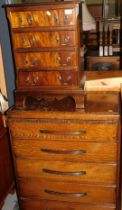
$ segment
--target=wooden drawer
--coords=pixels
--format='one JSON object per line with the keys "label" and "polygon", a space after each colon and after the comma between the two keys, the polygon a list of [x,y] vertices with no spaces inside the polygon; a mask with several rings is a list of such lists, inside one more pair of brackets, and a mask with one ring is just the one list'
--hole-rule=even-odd
{"label": "wooden drawer", "polygon": [[104,162],[115,163],[117,160],[117,144],[115,143],[97,143],[91,142],[93,143],[87,142],[69,141],[65,142],[59,140],[57,144],[55,141],[47,141],[31,140],[27,139],[23,140],[22,139],[18,140],[13,138],[12,141],[13,151],[16,157],[37,159],[50,160],[61,160],[66,161],[87,162],[100,162],[98,163]]}
{"label": "wooden drawer", "polygon": [[47,209],[54,210],[114,210],[116,209],[115,205],[104,205],[88,204],[82,204],[66,202],[60,202],[47,200],[43,200],[28,198],[20,198],[19,202],[20,202],[22,209],[26,210],[30,209],[29,210],[37,209],[35,210],[49,210]]}
{"label": "wooden drawer", "polygon": [[78,83],[79,73],[78,71],[30,71],[32,72],[24,71],[19,71],[18,74],[17,83],[17,87],[20,88],[30,88],[42,86],[78,86],[79,82]]}
{"label": "wooden drawer", "polygon": [[21,48],[37,48],[37,49],[41,47],[41,48],[54,47],[58,47],[75,46],[76,44],[76,32],[74,31],[61,31],[49,32],[51,31],[45,32],[41,32],[37,31],[39,32],[31,32],[17,33],[13,33],[13,39],[14,49]]}
{"label": "wooden drawer", "polygon": [[116,184],[117,172],[116,168],[116,164],[100,164],[86,163],[59,161],[45,161],[29,159],[19,159],[19,158],[15,160],[15,161],[17,176],[17,177],[24,178],[32,178],[41,180],[44,179],[48,179],[58,181],[65,181],[72,182],[74,181],[80,183],[91,183],[91,184],[95,183],[108,184],[106,185],[112,184]]}
{"label": "wooden drawer", "polygon": [[98,71],[102,70],[107,71],[116,70],[120,69],[120,57],[118,56],[89,56],[85,59],[87,59],[87,69],[90,70],[94,70]]}
{"label": "wooden drawer", "polygon": [[[76,23],[76,17],[77,13],[75,9],[74,8],[64,9],[50,9],[48,5],[46,6],[48,7],[42,10],[42,6],[40,9],[40,10],[30,11],[26,11],[26,6],[23,12],[22,10],[19,11],[11,11],[9,15],[9,17],[10,23],[12,28],[29,27],[45,27],[62,26],[68,26],[75,25]],[[32,10],[32,8],[30,9]]]}
{"label": "wooden drawer", "polygon": [[77,53],[74,51],[70,51],[64,52],[64,51],[62,52],[42,52],[24,53],[15,53],[15,58],[16,67],[17,69],[33,68],[37,67],[38,68],[49,68],[66,67],[70,67],[74,66],[74,67],[78,65],[78,60]]}
{"label": "wooden drawer", "polygon": [[15,137],[19,139],[33,139],[48,140],[53,141],[51,140],[73,141],[77,141],[75,140],[82,141],[105,142],[113,142],[118,141],[119,137],[118,138],[119,133],[117,131],[119,126],[116,122],[112,121],[108,122],[104,121],[93,121],[67,120],[50,120],[48,119],[42,120],[35,119],[31,120],[32,119],[24,120],[19,120],[15,119],[17,120],[11,120],[9,123],[10,130],[12,137]]}
{"label": "wooden drawer", "polygon": [[107,204],[115,204],[116,202],[116,188],[93,185],[82,185],[78,183],[57,182],[40,181],[28,180],[27,180],[18,180],[18,184],[19,192],[21,197],[35,197],[43,199],[47,199],[51,200],[62,201],[74,202],[83,203],[95,203],[100,205]]}

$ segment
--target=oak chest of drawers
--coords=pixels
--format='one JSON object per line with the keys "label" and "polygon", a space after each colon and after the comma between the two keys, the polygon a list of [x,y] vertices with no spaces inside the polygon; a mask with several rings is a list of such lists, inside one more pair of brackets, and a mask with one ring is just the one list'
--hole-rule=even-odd
{"label": "oak chest of drawers", "polygon": [[36,111],[29,111],[10,110],[8,117],[8,122],[11,138],[11,145],[13,154],[19,200],[21,210],[29,210],[33,209],[40,210],[120,210],[119,198],[120,194],[120,120],[119,99],[118,94],[97,94],[97,98],[95,94],[87,94],[85,109],[85,111],[79,112],[78,111],[70,112],[70,110],[66,112],[44,111],[34,110]]}
{"label": "oak chest of drawers", "polygon": [[[82,94],[82,89],[79,90],[80,86],[80,29],[79,6],[78,2],[52,2],[48,3],[43,3],[11,5],[7,6],[6,8],[11,34],[12,46],[14,58],[15,67],[16,71],[16,88],[15,95],[16,107],[19,107],[18,99],[21,94],[22,105],[28,96],[34,97],[40,99],[41,95],[48,98],[48,96],[52,95],[52,97],[58,97],[62,98],[62,95],[68,95],[69,93],[67,91],[71,89],[74,97],[78,94]],[[44,94],[49,91],[50,89],[50,94]],[[63,88],[63,94],[61,93]],[[38,94],[35,93],[38,91]]]}

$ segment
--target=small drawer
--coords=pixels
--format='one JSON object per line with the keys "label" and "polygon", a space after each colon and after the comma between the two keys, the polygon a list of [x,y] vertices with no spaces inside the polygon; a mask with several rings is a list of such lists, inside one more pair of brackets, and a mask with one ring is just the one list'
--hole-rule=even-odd
{"label": "small drawer", "polygon": [[31,72],[25,71],[20,71],[18,72],[17,83],[17,87],[20,88],[30,88],[42,86],[70,86],[74,87],[78,86],[79,82],[78,83],[79,73],[78,71],[35,71]]}
{"label": "small drawer", "polygon": [[74,31],[61,31],[51,32],[47,31],[49,32],[31,32],[17,33],[13,33],[13,41],[14,49],[21,48],[37,48],[37,49],[41,47],[41,48],[60,47],[75,46],[76,44],[76,32]]}
{"label": "small drawer", "polygon": [[37,181],[31,180],[31,184],[30,185],[30,180],[18,180],[18,184],[20,196],[23,197],[29,197],[33,198],[37,197],[42,199],[46,199],[60,201],[74,202],[90,204],[91,203],[95,203],[100,205],[107,204],[115,204],[116,202],[116,188],[112,187],[101,186],[93,185],[83,185],[78,183],[58,182],[51,182],[43,180],[44,181]]}
{"label": "small drawer", "polygon": [[65,51],[61,52],[42,52],[24,53],[15,53],[15,58],[16,68],[19,69],[37,68],[48,68],[52,69],[50,68],[68,67],[77,66],[78,64],[78,60],[77,53],[74,51],[63,52]]}
{"label": "small drawer", "polygon": [[12,141],[13,150],[14,154],[17,158],[30,158],[34,159],[51,160],[72,161],[81,162],[92,162],[99,163],[103,162],[116,163],[117,161],[117,144],[115,143],[103,143],[88,142],[68,141],[64,143],[63,141],[58,141],[58,144],[54,141],[48,141],[30,140],[22,139],[18,140],[13,138]]}
{"label": "small drawer", "polygon": [[20,198],[19,200],[20,206],[21,204],[22,209],[26,210],[30,209],[29,210],[37,209],[35,210],[116,210],[116,206],[114,205],[104,205],[88,204],[74,203],[68,202],[64,202],[47,200],[43,200],[39,199],[41,200],[34,198],[34,199],[27,197],[29,198],[25,197],[24,198]]}
{"label": "small drawer", "polygon": [[26,11],[26,9],[25,7],[25,11],[11,11],[8,15],[10,23],[12,28],[35,27],[44,27],[61,26],[70,26],[75,24],[76,22],[76,17],[77,13],[75,9],[74,8],[64,9],[43,9],[45,10],[40,9],[39,11]]}
{"label": "small drawer", "polygon": [[56,161],[47,161],[28,159],[19,159],[19,158],[15,160],[15,161],[17,176],[19,178],[32,178],[41,180],[44,179],[59,181],[75,181],[79,183],[88,183],[90,184],[97,183],[110,185],[108,184],[116,184],[117,173],[117,169],[116,164],[102,164],[84,163],[60,161],[54,160]]}
{"label": "small drawer", "polygon": [[104,142],[114,142],[118,141],[118,124],[116,123],[110,122],[112,123],[106,123],[106,121],[82,121],[75,122],[70,120],[66,120],[62,122],[61,120],[34,120],[28,119],[30,120],[15,120],[11,120],[11,122],[9,122],[10,130],[12,137],[15,137],[19,139],[38,139],[47,141],[48,140],[52,141],[53,140],[71,141],[75,141],[77,140],[81,142],[82,141]]}
{"label": "small drawer", "polygon": [[120,57],[118,56],[89,56],[86,58],[87,62],[87,69],[90,70],[100,71],[101,70],[108,71],[120,69]]}

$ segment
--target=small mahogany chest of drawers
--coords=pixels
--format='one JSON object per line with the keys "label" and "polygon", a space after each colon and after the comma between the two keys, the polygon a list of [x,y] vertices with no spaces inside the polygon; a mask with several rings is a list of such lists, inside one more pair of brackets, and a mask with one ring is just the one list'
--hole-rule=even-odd
{"label": "small mahogany chest of drawers", "polygon": [[120,210],[120,206],[119,202],[120,198],[120,121],[119,98],[118,94],[112,93],[105,94],[96,93],[94,94],[87,94],[86,98],[85,111],[76,111],[70,112],[70,110],[64,112],[32,110],[21,111],[14,109],[8,113],[8,122],[11,139],[11,144],[14,161],[14,165],[16,174],[16,179],[19,201],[21,210],[95,210]]}
{"label": "small mahogany chest of drawers", "polygon": [[[40,3],[30,4],[8,5],[6,8],[11,34],[12,46],[14,58],[16,73],[16,85],[15,98],[17,108],[18,106],[18,99],[21,94],[22,103],[25,101],[27,96],[31,96],[36,98],[40,98],[41,96],[46,97],[45,91],[51,90],[53,91],[49,95],[55,95],[55,97],[61,93],[62,89],[64,89],[63,95],[68,95],[67,90],[74,89],[77,91],[80,87],[80,29],[79,6],[79,2],[72,1],[74,2],[60,2]],[[54,93],[56,89],[58,93]],[[39,93],[35,94],[37,90]]]}

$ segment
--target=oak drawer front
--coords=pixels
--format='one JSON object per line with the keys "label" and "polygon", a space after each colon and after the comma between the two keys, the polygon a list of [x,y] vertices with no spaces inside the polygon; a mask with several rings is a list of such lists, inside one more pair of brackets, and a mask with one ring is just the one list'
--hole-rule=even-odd
{"label": "oak drawer front", "polygon": [[[92,121],[79,121],[79,123],[76,122],[72,123],[70,119],[70,121],[66,120],[62,122],[57,120],[52,121],[48,120],[22,120],[18,121],[16,120],[12,120],[9,124],[12,137],[15,137],[21,139],[30,139],[51,140],[60,140],[64,141],[68,140],[72,141],[76,140],[81,141],[90,141],[103,142],[107,141],[113,142],[118,140],[118,124],[116,123],[112,123],[108,124],[103,121],[104,122]],[[50,122],[45,122],[48,121]]]}
{"label": "oak drawer front", "polygon": [[35,71],[30,72],[26,71],[20,71],[19,73],[18,71],[17,86],[19,88],[30,88],[38,86],[77,86],[78,84],[78,78],[79,72],[77,71]]}
{"label": "oak drawer front", "polygon": [[100,205],[107,204],[115,204],[116,202],[116,188],[112,187],[105,187],[94,185],[82,185],[78,183],[57,182],[42,181],[26,180],[18,180],[18,184],[19,192],[21,197],[29,197],[33,198],[37,197],[43,199],[62,201],[86,203],[95,203]]}
{"label": "oak drawer front", "polygon": [[48,179],[58,181],[75,181],[83,183],[91,183],[91,184],[95,183],[108,184],[106,185],[112,184],[116,184],[116,179],[117,175],[116,164],[101,164],[83,163],[60,161],[45,161],[29,159],[16,159],[15,161],[17,176],[21,178],[25,178],[44,179]]}
{"label": "oak drawer front", "polygon": [[42,52],[24,53],[15,53],[15,58],[16,68],[19,69],[34,67],[47,68],[65,67],[70,67],[79,65],[78,64],[78,60],[77,53],[74,51],[63,52],[65,51],[61,52]]}
{"label": "oak drawer front", "polygon": [[114,210],[116,209],[115,205],[100,205],[92,204],[94,205],[90,204],[83,204],[79,203],[81,204],[75,203],[76,204],[69,202],[64,202],[45,200],[34,199],[30,198],[31,199],[27,198],[21,198],[20,197],[19,202],[21,205],[22,209],[26,210],[30,209],[29,210],[37,209],[35,210],[47,210],[49,208],[51,210]]}
{"label": "oak drawer front", "polygon": [[14,49],[21,48],[37,48],[58,47],[75,46],[77,44],[76,41],[76,32],[74,31],[58,31],[54,32],[31,32],[17,33],[13,33],[13,39]]}
{"label": "oak drawer front", "polygon": [[70,9],[71,8],[67,9],[46,9],[38,11],[20,11],[10,12],[9,17],[10,23],[12,28],[29,27],[43,27],[60,26],[69,26],[74,25],[76,24],[77,16],[77,11],[74,9]]}
{"label": "oak drawer front", "polygon": [[59,140],[57,144],[55,141],[49,141],[29,140],[21,140],[23,139],[18,140],[13,138],[12,141],[13,151],[16,157],[23,158],[39,159],[48,160],[62,160],[66,161],[87,162],[109,162],[113,163],[117,162],[117,144],[115,143],[108,143],[110,144],[104,143],[76,142],[69,141],[65,142]]}

